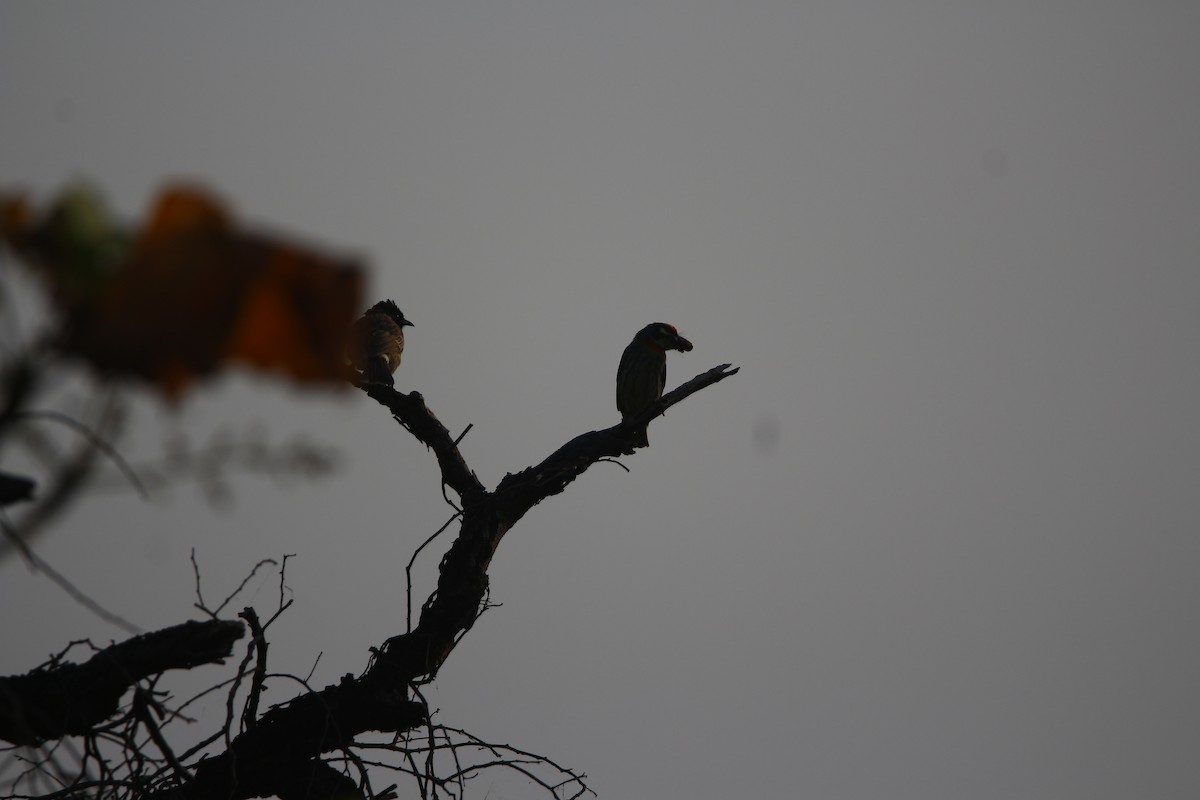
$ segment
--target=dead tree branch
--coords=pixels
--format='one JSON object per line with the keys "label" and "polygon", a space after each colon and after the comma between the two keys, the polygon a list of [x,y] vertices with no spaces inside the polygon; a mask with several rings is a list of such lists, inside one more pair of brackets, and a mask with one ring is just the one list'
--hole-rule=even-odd
{"label": "dead tree branch", "polygon": [[120,700],[126,691],[140,680],[170,669],[186,669],[202,664],[221,662],[230,655],[233,645],[244,633],[242,624],[235,621],[193,621],[136,637],[103,649],[84,664],[57,664],[22,675],[0,678],[0,738],[19,745],[35,745],[64,736],[87,733],[116,712]]}
{"label": "dead tree branch", "polygon": [[494,491],[487,491],[466,462],[450,433],[428,408],[419,392],[404,394],[384,385],[368,384],[359,387],[388,410],[403,427],[435,453],[444,484],[454,490],[463,502],[459,534],[440,564],[437,588],[422,606],[416,628],[388,639],[362,677],[344,676],[340,683],[269,709],[256,724],[234,738],[225,752],[201,761],[190,781],[149,796],[159,800],[237,799],[273,795],[289,800],[312,797],[310,784],[321,755],[352,747],[356,735],[372,731],[401,733],[426,724],[429,718],[425,703],[409,700],[410,687],[432,679],[461,636],[473,626],[488,593],[488,566],[502,538],[534,505],[561,491],[594,463],[632,452],[636,427],[657,417],[692,394],[739,372],[725,363],[682,384],[632,421],[576,436],[537,465],[504,477]]}

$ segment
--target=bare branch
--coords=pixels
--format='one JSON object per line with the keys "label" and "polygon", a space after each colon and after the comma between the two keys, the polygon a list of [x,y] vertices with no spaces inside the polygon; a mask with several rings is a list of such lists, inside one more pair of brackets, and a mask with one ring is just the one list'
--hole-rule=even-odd
{"label": "bare branch", "polygon": [[86,424],[64,413],[52,410],[27,410],[16,413],[16,419],[40,419],[60,424],[77,432],[116,466],[130,484],[144,500],[149,499],[149,494],[145,486],[134,469],[104,437]]}
{"label": "bare branch", "polygon": [[221,662],[230,655],[233,643],[245,633],[242,624],[235,621],[210,620],[189,622],[133,638],[102,650],[84,664],[63,664],[18,676],[0,678],[0,738],[17,744],[32,745],[71,734],[86,733],[114,713],[124,692],[141,679],[170,669],[190,668],[200,664]]}
{"label": "bare branch", "polygon": [[242,730],[249,730],[256,725],[258,718],[258,707],[266,672],[266,663],[268,644],[256,613],[252,607],[248,606],[238,615],[246,621],[251,631],[252,648],[256,655],[255,667],[249,696],[244,707],[242,717]]}
{"label": "bare branch", "polygon": [[162,735],[160,728],[155,719],[153,710],[161,714],[161,709],[149,691],[136,687],[134,691],[132,714],[145,727],[156,746],[163,755],[170,767],[180,780],[188,780],[191,776],[180,762]]}
{"label": "bare branch", "polygon": [[0,531],[4,537],[1,541],[10,541],[34,571],[43,573],[79,604],[98,617],[114,625],[131,634],[141,633],[141,629],[121,616],[105,608],[97,601],[78,588],[72,581],[35,553],[12,527],[6,514],[0,509]]}
{"label": "bare branch", "polygon": [[[286,797],[296,790],[296,776],[306,775],[315,780],[333,780],[331,773],[319,773],[322,755],[355,747],[355,736],[371,731],[403,733],[427,725],[423,756],[440,746],[435,733],[426,703],[408,699],[415,686],[432,679],[449,653],[477,618],[488,597],[488,565],[505,533],[534,505],[561,491],[592,464],[632,452],[634,426],[648,422],[692,394],[738,372],[722,364],[676,388],[635,420],[576,436],[537,465],[505,478],[489,493],[468,466],[451,435],[429,409],[419,393],[402,394],[382,384],[363,384],[360,388],[387,408],[401,425],[436,454],[443,482],[461,497],[460,532],[440,563],[437,587],[423,605],[416,626],[384,642],[361,677],[344,676],[339,683],[269,709],[255,724],[233,738],[224,752],[200,762],[191,780],[149,796],[155,800],[197,800],[203,797],[221,797],[230,800],[275,794]],[[427,758],[422,768],[411,749],[407,754],[410,772],[418,779],[423,794],[459,781],[491,762],[459,766],[450,778],[436,776]],[[504,762],[552,792],[565,785],[536,778],[518,757]],[[567,782],[576,784],[575,797],[587,791],[579,776],[562,769]]]}
{"label": "bare branch", "polygon": [[484,491],[450,440],[443,426],[432,417],[419,394],[404,396],[379,387],[367,387],[370,395],[381,402],[379,395],[407,397],[407,403],[384,403],[416,437],[433,423],[442,435],[438,445],[450,448],[439,458],[445,483],[453,487],[469,477],[470,485],[480,487],[472,503],[465,498],[460,533],[441,563],[437,588],[424,605],[417,628],[388,640],[365,677],[402,685],[434,675],[460,634],[472,626],[488,586],[487,567],[502,537],[532,506],[561,491],[592,464],[632,451],[633,430],[692,394],[739,372],[725,363],[699,375],[669,393],[639,417],[603,430],[585,433],[568,442],[537,465],[504,478],[494,492]]}
{"label": "bare branch", "polygon": [[421,442],[434,451],[446,485],[453,489],[466,504],[477,499],[484,493],[484,488],[469,468],[449,432],[427,407],[421,394],[417,392],[406,394],[396,392],[393,388],[379,384],[365,384],[360,387],[371,397],[389,409],[396,418]]}
{"label": "bare branch", "polygon": [[256,575],[260,568],[268,565],[275,566],[279,563],[271,558],[265,558],[256,563],[251,570],[238,586],[222,602],[213,613],[214,615],[218,614],[239,594],[243,591],[248,583]]}
{"label": "bare branch", "polygon": [[406,575],[406,631],[411,631],[412,627],[412,569],[419,554],[455,521],[462,514],[461,510],[459,510],[415,549],[405,569]]}
{"label": "bare branch", "polygon": [[496,490],[497,510],[511,525],[535,505],[552,495],[557,494],[594,463],[633,452],[634,432],[653,419],[664,414],[666,410],[698,391],[738,373],[739,369],[724,363],[698,375],[665,395],[656,403],[634,418],[609,428],[580,435],[568,442],[537,465],[502,479]]}
{"label": "bare branch", "polygon": [[[110,395],[102,403],[94,429],[88,428],[89,434],[71,459],[60,467],[52,479],[42,485],[41,498],[17,521],[9,525],[11,535],[0,541],[0,560],[14,551],[28,550],[14,543],[14,538],[27,545],[34,535],[52,519],[68,507],[72,498],[80,491],[91,476],[96,454],[103,452],[95,442],[104,442],[110,433],[120,426],[122,410],[115,396]],[[16,411],[9,413],[10,421],[25,412]]]}

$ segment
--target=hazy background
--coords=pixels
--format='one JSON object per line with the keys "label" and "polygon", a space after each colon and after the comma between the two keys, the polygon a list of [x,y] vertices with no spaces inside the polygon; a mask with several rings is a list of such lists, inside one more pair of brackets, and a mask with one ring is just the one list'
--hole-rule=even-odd
{"label": "hazy background", "polygon": [[[370,259],[374,297],[393,297],[415,323],[397,386],[419,390],[452,431],[473,424],[463,452],[489,488],[581,432],[616,422],[612,383],[621,350],[638,327],[656,319],[676,324],[696,349],[669,359],[669,386],[723,361],[743,371],[668,412],[625,472],[604,463],[532,513],[505,539],[491,570],[495,602],[445,667],[430,697],[445,722],[543,753],[583,771],[603,798],[1197,798],[1200,739],[1200,378],[1200,6],[1190,3],[517,2],[365,4],[0,3],[0,181],[48,195],[74,176],[94,178],[124,215],[138,218],[165,178],[196,176],[226,196],[243,218]],[[240,377],[207,386],[174,415],[147,399],[124,453],[133,461],[160,453],[160,432],[179,426],[197,437],[261,422],[279,440],[298,434],[342,448],[343,470],[323,482],[238,481],[232,507],[214,508],[186,484],[145,505],[125,491],[91,499],[39,542],[39,553],[108,607],[150,630],[191,616],[193,546],[211,596],[224,596],[257,559],[288,552],[295,606],[272,631],[273,668],[305,674],[321,651],[314,684],[363,668],[369,648],[403,626],[403,562],[447,516],[434,459],[371,401],[349,394],[302,398],[268,380]],[[23,671],[72,638],[124,638],[17,561],[0,564],[1,672]],[[482,781],[475,796],[527,797],[520,784]],[[274,579],[255,584],[261,609],[274,603]],[[422,561],[424,589],[439,554]]]}

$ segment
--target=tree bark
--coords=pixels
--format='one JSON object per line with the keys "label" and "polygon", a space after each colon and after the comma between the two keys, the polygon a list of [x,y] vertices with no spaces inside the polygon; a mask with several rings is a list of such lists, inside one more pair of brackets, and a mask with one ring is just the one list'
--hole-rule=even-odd
{"label": "tree bark", "polygon": [[114,714],[124,693],[141,679],[172,669],[187,669],[201,664],[220,663],[231,654],[233,644],[244,635],[244,626],[238,621],[208,620],[190,622],[135,637],[104,649],[83,664],[64,663],[37,669],[24,675],[0,678],[0,737],[15,744],[33,746],[68,735],[84,734]]}

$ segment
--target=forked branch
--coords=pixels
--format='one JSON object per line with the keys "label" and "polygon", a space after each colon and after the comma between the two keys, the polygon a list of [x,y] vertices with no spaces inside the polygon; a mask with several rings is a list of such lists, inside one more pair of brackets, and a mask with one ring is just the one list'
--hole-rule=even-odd
{"label": "forked branch", "polygon": [[488,566],[502,538],[528,510],[546,498],[559,493],[594,463],[632,452],[636,429],[696,392],[739,372],[725,363],[699,375],[667,394],[635,419],[575,437],[536,465],[505,477],[493,491],[488,491],[469,468],[455,441],[416,391],[405,395],[385,385],[367,384],[359,387],[388,410],[402,426],[435,452],[444,483],[462,498],[461,531],[440,563],[437,587],[423,605],[415,628],[386,640],[361,678],[346,676],[337,684],[267,710],[258,723],[233,739],[228,750],[199,764],[193,779],[159,796],[192,800],[215,797],[230,800],[273,794],[288,798],[301,796],[297,782],[319,765],[318,756],[352,747],[355,736],[369,731],[402,732],[428,724],[429,714],[419,695],[410,700],[411,687],[430,681],[463,634],[475,623],[488,591]]}

